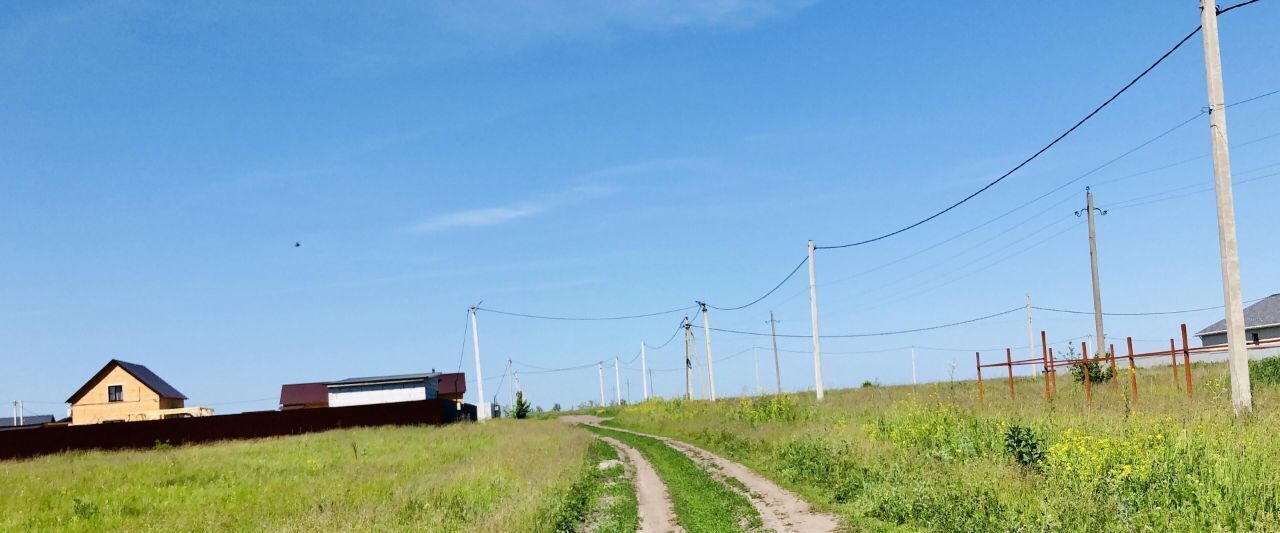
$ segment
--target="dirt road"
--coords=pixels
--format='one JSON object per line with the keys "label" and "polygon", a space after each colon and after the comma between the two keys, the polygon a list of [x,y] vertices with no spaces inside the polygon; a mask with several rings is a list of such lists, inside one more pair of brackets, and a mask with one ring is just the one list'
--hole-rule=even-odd
{"label": "dirt road", "polygon": [[605,442],[614,447],[625,460],[630,470],[637,498],[640,523],[639,532],[648,533],[684,532],[677,523],[674,508],[665,485],[651,464],[635,449],[615,439],[608,437],[599,437]]}
{"label": "dirt road", "polygon": [[[742,465],[692,445],[665,437],[615,428],[606,428],[658,439],[706,467],[714,474],[735,479],[748,489],[747,496],[760,514],[764,527],[779,532],[825,532],[838,530],[838,522],[834,516],[814,511],[811,506],[794,494]],[[598,425],[603,419],[591,416],[562,417],[565,422]]]}

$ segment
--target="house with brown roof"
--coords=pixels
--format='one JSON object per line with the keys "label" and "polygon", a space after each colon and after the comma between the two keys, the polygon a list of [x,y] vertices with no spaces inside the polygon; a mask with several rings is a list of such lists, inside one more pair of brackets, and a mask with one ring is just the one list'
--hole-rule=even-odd
{"label": "house with brown roof", "polygon": [[113,359],[109,362],[66,400],[71,406],[71,425],[77,425],[213,415],[213,410],[202,408],[185,408],[185,402],[188,398],[145,366]]}

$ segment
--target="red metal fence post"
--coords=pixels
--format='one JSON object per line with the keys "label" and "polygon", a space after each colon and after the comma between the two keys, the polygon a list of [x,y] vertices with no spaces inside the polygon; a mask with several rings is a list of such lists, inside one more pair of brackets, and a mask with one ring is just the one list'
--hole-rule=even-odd
{"label": "red metal fence post", "polygon": [[1138,398],[1138,391],[1136,377],[1136,372],[1134,358],[1133,346],[1131,337],[1126,339],[1128,351],[1128,355],[1129,369],[1133,402],[1137,404]]}
{"label": "red metal fence post", "polygon": [[1049,358],[1052,375],[1052,389],[1054,394],[1056,395],[1057,376],[1056,363],[1054,357],[1053,349],[1049,347],[1048,352]]}
{"label": "red metal fence post", "polygon": [[980,359],[980,353],[975,351],[975,358],[977,371],[978,387],[979,400],[982,401],[984,398],[984,390],[981,371],[982,366]]}
{"label": "red metal fence post", "polygon": [[1184,322],[1181,326],[1181,332],[1183,348],[1184,362],[1184,370],[1187,392],[1189,398],[1193,398],[1192,373],[1190,364],[1187,327]]}
{"label": "red metal fence post", "polygon": [[1045,393],[1046,400],[1051,400],[1050,378],[1049,374],[1051,371],[1049,364],[1047,343],[1045,342],[1046,338],[1046,333],[1042,330],[1041,334],[1042,348],[1042,363],[1044,370],[1043,379],[1044,377]]}
{"label": "red metal fence post", "polygon": [[1011,349],[1007,347],[1006,352],[1006,365],[1008,369],[1009,387],[1011,399],[1015,399],[1015,392],[1013,376],[1013,367],[1011,357]]}
{"label": "red metal fence post", "polygon": [[1115,348],[1113,343],[1109,345],[1109,350],[1108,357],[1109,355],[1110,368],[1112,373],[1112,377],[1114,380],[1116,371],[1115,354]]}
{"label": "red metal fence post", "polygon": [[1082,351],[1081,358],[1082,362],[1081,366],[1086,390],[1086,396],[1087,402],[1091,404],[1091,378],[1088,365],[1088,351],[1086,342],[1082,341]]}

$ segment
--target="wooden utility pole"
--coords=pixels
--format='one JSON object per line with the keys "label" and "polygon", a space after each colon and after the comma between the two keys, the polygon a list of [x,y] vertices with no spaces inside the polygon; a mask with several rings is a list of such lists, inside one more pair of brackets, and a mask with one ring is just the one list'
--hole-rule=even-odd
{"label": "wooden utility pole", "polygon": [[478,304],[470,308],[473,351],[474,353],[476,373],[475,379],[478,397],[477,404],[477,419],[482,421],[491,418],[491,411],[487,406],[484,395],[483,380],[481,365],[481,358],[478,340],[478,328],[476,314],[477,316]]}
{"label": "wooden utility pole", "polygon": [[1240,283],[1239,264],[1226,120],[1216,5],[1212,1],[1199,0],[1204,51],[1217,214],[1219,234],[1221,272],[1223,285],[1232,407],[1237,415],[1252,410],[1251,388],[1245,340],[1245,327]]}
{"label": "wooden utility pole", "polygon": [[[1086,187],[1086,207],[1084,211],[1087,217],[1091,267],[1096,337],[1096,346],[1099,351],[1096,357],[1103,357],[1105,343],[1101,297],[1095,225],[1095,211],[1105,216],[1106,211],[1094,207],[1092,194],[1089,187]],[[1079,216],[1081,212],[1077,211],[1075,215]]]}
{"label": "wooden utility pole", "polygon": [[808,240],[808,256],[809,288],[811,307],[811,326],[814,361],[816,396],[817,401],[822,401],[824,397],[824,388],[822,374],[820,339],[814,258],[815,247],[813,240]]}
{"label": "wooden utility pole", "polygon": [[780,374],[779,352],[778,351],[776,332],[776,321],[771,310],[769,322],[771,329],[771,335],[774,359],[775,367],[776,389],[776,393],[781,395],[783,391]]}

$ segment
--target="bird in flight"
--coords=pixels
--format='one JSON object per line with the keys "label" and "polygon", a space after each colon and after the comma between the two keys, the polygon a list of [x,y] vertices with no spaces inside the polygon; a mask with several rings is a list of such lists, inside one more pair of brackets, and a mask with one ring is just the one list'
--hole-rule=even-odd
{"label": "bird in flight", "polygon": [[299,242],[295,242],[295,248],[301,247],[301,243]]}

